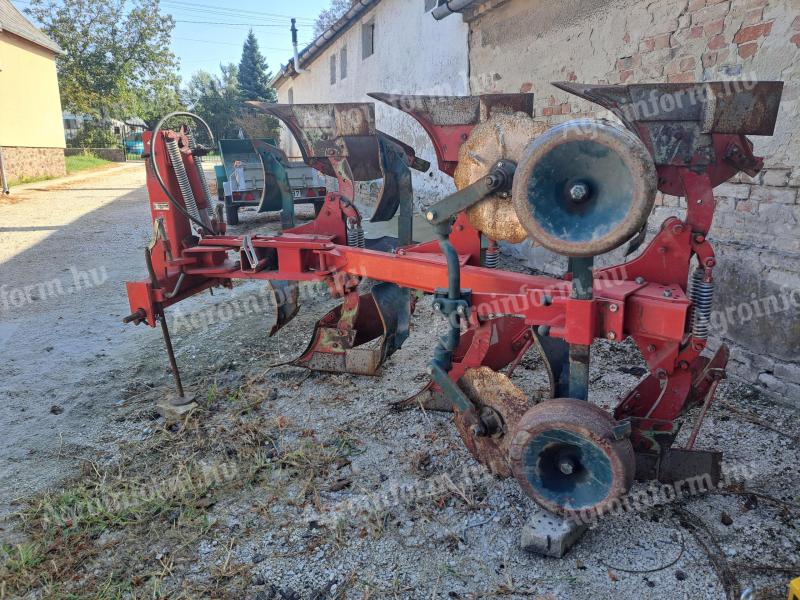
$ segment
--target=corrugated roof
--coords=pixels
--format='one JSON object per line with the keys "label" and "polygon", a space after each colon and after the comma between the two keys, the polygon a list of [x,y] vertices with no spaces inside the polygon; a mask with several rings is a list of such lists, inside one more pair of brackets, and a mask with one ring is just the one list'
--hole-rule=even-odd
{"label": "corrugated roof", "polygon": [[14,6],[10,0],[0,0],[0,31],[7,31],[40,46],[50,50],[56,53],[64,53],[58,44],[36,27],[21,13]]}

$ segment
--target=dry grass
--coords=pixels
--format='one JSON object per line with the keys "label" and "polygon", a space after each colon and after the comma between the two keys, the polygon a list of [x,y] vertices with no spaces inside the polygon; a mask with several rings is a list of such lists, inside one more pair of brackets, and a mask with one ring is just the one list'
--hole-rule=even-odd
{"label": "dry grass", "polygon": [[[11,527],[22,543],[0,546],[0,599],[34,594],[43,598],[242,598],[251,581],[250,565],[239,564],[235,557],[236,543],[220,524],[219,513],[249,490],[258,488],[258,496],[300,506],[319,505],[319,490],[330,485],[347,456],[358,452],[357,442],[348,432],[338,432],[329,440],[319,441],[314,431],[297,431],[285,417],[269,415],[265,405],[275,399],[274,391],[258,384],[235,390],[222,390],[212,385],[200,407],[176,421],[163,421],[145,440],[123,444],[121,457],[112,464],[87,463],[80,475],[62,487],[25,502]],[[217,545],[211,566],[202,574],[191,573],[201,543]],[[151,411],[148,404],[137,417],[146,419]],[[266,520],[271,518],[265,502],[261,516]],[[214,511],[217,504],[224,505],[221,511]]]}

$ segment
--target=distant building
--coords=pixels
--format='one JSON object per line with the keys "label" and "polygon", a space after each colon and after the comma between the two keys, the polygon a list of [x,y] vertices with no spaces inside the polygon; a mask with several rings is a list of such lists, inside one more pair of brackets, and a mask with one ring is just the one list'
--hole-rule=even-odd
{"label": "distant building", "polygon": [[55,58],[62,50],[57,44],[33,25],[7,0],[0,0],[0,157],[2,164],[0,175],[8,183],[25,177],[56,176],[65,174],[64,148],[65,140]]}
{"label": "distant building", "polygon": [[[292,61],[282,68],[272,80],[280,103],[302,103],[375,101],[365,94],[372,92],[444,95],[469,95],[468,26],[459,18],[436,22],[430,13],[437,3],[433,0],[359,0],[347,13],[299,54],[301,73],[296,72]],[[391,107],[376,102],[376,122],[379,129],[412,145],[420,156],[433,164],[430,172],[425,174],[413,172],[415,196],[420,204],[428,204],[432,199],[454,190],[452,179],[438,171],[433,146],[421,126],[409,116]],[[288,131],[284,130],[281,141],[282,148],[291,156],[299,157],[299,150]]]}

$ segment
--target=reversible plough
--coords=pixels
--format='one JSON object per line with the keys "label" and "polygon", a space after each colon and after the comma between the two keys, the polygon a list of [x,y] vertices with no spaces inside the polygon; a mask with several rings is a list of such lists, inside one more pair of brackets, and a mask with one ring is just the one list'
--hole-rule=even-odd
{"label": "reversible plough", "polygon": [[[432,140],[440,170],[454,177],[458,191],[429,207],[424,215],[439,238],[425,243],[413,243],[411,169],[426,171],[429,167],[409,146],[375,129],[374,104],[253,105],[281,120],[295,137],[308,164],[339,181],[314,220],[273,235],[230,235],[212,205],[196,161],[203,149],[189,143],[187,132],[156,129],[145,137],[154,238],[145,255],[150,279],[127,283],[132,314],[125,321],[162,326],[173,372],[183,394],[163,309],[204,290],[242,279],[267,280],[277,300],[272,336],[298,313],[298,282],[325,282],[342,304],[318,321],[310,345],[293,363],[314,370],[371,375],[407,340],[416,291],[433,295],[433,307],[448,320],[447,333],[437,342],[429,368],[431,384],[401,405],[453,410],[457,429],[473,456],[497,476],[514,476],[526,494],[544,508],[563,517],[608,511],[638,478],[674,482],[698,476],[719,480],[721,453],[694,449],[695,440],[729,358],[725,345],[706,357],[716,257],[708,239],[715,207],[714,188],[740,172],[754,176],[763,166],[745,135],[772,135],[782,90],[781,82],[721,82],[717,83],[602,86],[560,83],[556,86],[608,109],[622,122],[580,119],[546,129],[534,119],[531,93],[459,97],[370,95],[418,120]],[[588,401],[590,347],[597,338],[618,343],[632,338],[645,360],[650,373],[609,412]],[[568,273],[557,278],[498,270],[498,241],[518,243],[526,238],[568,258]],[[362,218],[354,202],[355,181],[383,180],[373,222],[399,217],[397,238],[365,239]],[[550,381],[548,398],[530,398],[509,379],[523,355],[533,349],[541,355]],[[685,218],[667,218],[646,246],[647,223],[658,192],[687,198]],[[684,447],[675,447],[676,434],[688,409],[702,407]],[[593,258],[625,245],[627,263],[596,268]],[[358,290],[363,280],[375,281],[367,294]],[[283,210],[294,210],[288,198]]]}

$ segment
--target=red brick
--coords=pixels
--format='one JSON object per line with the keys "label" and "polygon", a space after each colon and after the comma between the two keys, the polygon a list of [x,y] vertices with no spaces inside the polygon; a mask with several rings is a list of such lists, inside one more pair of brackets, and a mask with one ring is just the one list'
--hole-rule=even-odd
{"label": "red brick", "polygon": [[738,46],[738,53],[741,58],[746,60],[746,59],[750,58],[756,54],[758,47],[757,42],[750,42],[752,43],[743,44]]}
{"label": "red brick", "polygon": [[546,116],[553,116],[554,114],[554,109],[551,107],[545,107],[543,110],[543,115]]}
{"label": "red brick", "polygon": [[757,212],[757,206],[754,202],[746,201],[741,201],[736,204],[736,211],[749,213],[754,214]]}
{"label": "red brick", "polygon": [[707,52],[702,55],[701,60],[703,68],[709,68],[715,66],[717,62],[717,52]]}
{"label": "red brick", "polygon": [[792,25],[792,29],[796,30],[800,30],[800,16],[797,16],[793,21]]}
{"label": "red brick", "polygon": [[645,38],[641,40],[639,48],[640,53],[650,52],[654,50],[655,46],[655,38],[649,37],[651,38]]}
{"label": "red brick", "polygon": [[716,50],[726,47],[727,43],[723,35],[719,34],[710,39],[708,43],[708,48],[712,50]]}
{"label": "red brick", "polygon": [[757,38],[768,36],[771,32],[773,21],[762,23],[759,24],[743,27],[738,31],[734,37],[734,42],[740,44],[756,40]]}
{"label": "red brick", "polygon": [[624,70],[619,72],[619,77],[620,83],[624,83],[629,79],[631,78],[633,74],[633,70]]}
{"label": "red brick", "polygon": [[671,34],[669,33],[667,34],[663,34],[658,36],[654,38],[655,46],[655,50],[661,49],[670,48],[670,42]]}
{"label": "red brick", "polygon": [[680,61],[677,59],[666,64],[663,69],[663,73],[666,75],[673,75],[677,74],[681,72],[680,67]]}
{"label": "red brick", "polygon": [[706,4],[706,0],[689,0],[687,11],[690,12],[694,12],[703,8]]}
{"label": "red brick", "polygon": [[568,81],[577,81],[577,76],[575,72],[572,71],[567,74]]}
{"label": "red brick", "polygon": [[757,9],[746,12],[743,22],[743,25],[746,26],[756,24],[762,21],[764,9],[762,8],[757,8]]}
{"label": "red brick", "polygon": [[569,103],[562,103],[561,106],[561,111],[560,111],[562,115],[571,113],[571,107]]}
{"label": "red brick", "polygon": [[718,34],[722,33],[724,29],[725,20],[722,18],[708,23],[703,26],[703,30],[706,37],[711,37]]}
{"label": "red brick", "polygon": [[690,55],[689,57],[685,57],[680,60],[680,71],[682,72],[693,71],[696,66],[696,59]]}
{"label": "red brick", "polygon": [[533,84],[531,83],[524,83],[520,88],[520,93],[530,93],[533,88]]}
{"label": "red brick", "polygon": [[690,39],[700,38],[703,34],[703,26],[695,26],[691,28],[690,29],[687,37]]}
{"label": "red brick", "polygon": [[696,78],[693,73],[681,73],[677,74],[668,76],[668,83],[690,83],[694,82]]}
{"label": "red brick", "polygon": [[800,47],[800,33],[796,34],[790,38],[791,43],[795,44],[798,47]]}
{"label": "red brick", "polygon": [[717,52],[717,60],[718,64],[723,64],[727,59],[730,53],[729,49],[725,49]]}

